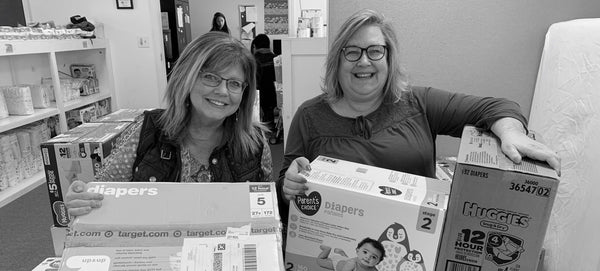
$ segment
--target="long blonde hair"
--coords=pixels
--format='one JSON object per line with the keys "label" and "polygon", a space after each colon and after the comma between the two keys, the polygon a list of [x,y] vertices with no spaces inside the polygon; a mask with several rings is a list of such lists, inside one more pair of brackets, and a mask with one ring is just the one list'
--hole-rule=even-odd
{"label": "long blonde hair", "polygon": [[398,102],[401,98],[403,93],[409,89],[406,77],[401,70],[397,37],[391,23],[386,20],[383,15],[375,11],[367,9],[363,9],[350,16],[342,25],[338,33],[329,50],[326,62],[326,71],[323,83],[322,90],[326,95],[328,102],[335,102],[343,97],[344,94],[339,81],[338,74],[340,67],[340,61],[342,61],[342,50],[350,39],[361,27],[373,25],[379,27],[384,37],[386,45],[386,58],[388,66],[388,73],[387,80],[384,86],[383,93],[385,101]]}
{"label": "long blonde hair", "polygon": [[247,48],[239,41],[223,32],[209,32],[197,38],[187,45],[171,72],[165,95],[166,108],[159,121],[165,134],[174,141],[182,142],[186,134],[186,130],[190,122],[191,110],[190,94],[201,70],[222,71],[239,64],[244,72],[247,85],[243,92],[242,100],[236,113],[227,117],[223,123],[225,134],[228,139],[228,143],[234,155],[242,155],[239,157],[247,157],[258,151],[263,141],[263,133],[264,127],[258,122],[253,119],[253,104],[257,95],[256,84],[256,64],[253,56]]}

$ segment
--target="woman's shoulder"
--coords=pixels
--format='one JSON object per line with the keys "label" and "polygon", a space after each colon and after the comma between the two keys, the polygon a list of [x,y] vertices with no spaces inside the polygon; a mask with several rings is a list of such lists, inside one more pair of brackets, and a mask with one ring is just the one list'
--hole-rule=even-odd
{"label": "woman's shoulder", "polygon": [[306,113],[309,112],[319,111],[325,109],[328,105],[325,96],[325,94],[321,94],[305,101],[298,107],[298,111],[301,111]]}

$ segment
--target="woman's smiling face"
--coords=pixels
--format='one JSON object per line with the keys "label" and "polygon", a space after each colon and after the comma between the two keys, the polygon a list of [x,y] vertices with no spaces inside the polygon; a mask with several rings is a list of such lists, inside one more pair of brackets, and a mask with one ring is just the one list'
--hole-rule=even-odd
{"label": "woman's smiling face", "polygon": [[[351,62],[345,59],[342,52],[340,59],[340,67],[338,73],[339,81],[345,97],[357,101],[368,101],[378,99],[383,93],[383,89],[388,77],[388,64],[386,55],[378,60],[372,60],[367,57],[367,53],[363,49],[362,56],[357,61]],[[366,48],[372,45],[386,45],[385,38],[379,27],[374,25],[365,25],[353,34],[345,46],[354,46],[362,48]]]}
{"label": "woman's smiling face", "polygon": [[[201,121],[206,123],[215,122],[221,122],[231,115],[235,113],[238,109],[242,100],[243,95],[243,91],[239,94],[228,92],[226,79],[224,80],[216,87],[206,86],[201,80],[201,76],[199,76],[190,95],[191,104],[194,109],[192,114],[192,118],[196,118]],[[245,82],[244,74],[241,65],[238,64],[227,69],[221,72],[211,72],[223,78],[229,79],[233,79]]]}

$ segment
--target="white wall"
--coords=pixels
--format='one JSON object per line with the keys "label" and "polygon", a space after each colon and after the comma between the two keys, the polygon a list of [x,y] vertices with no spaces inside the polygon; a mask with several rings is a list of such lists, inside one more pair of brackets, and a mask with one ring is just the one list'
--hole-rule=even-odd
{"label": "white wall", "polygon": [[189,0],[192,34],[192,38],[198,37],[207,32],[211,29],[213,16],[215,12],[220,12],[224,14],[226,18],[228,27],[232,36],[239,39],[241,28],[238,7],[241,5],[254,5],[257,9],[257,13],[258,21],[256,25],[256,34],[264,33],[264,0],[235,0],[203,1]]}
{"label": "white wall", "polygon": [[[394,23],[399,38],[403,63],[415,85],[431,86],[443,89],[485,96],[505,97],[518,102],[527,116],[529,112],[545,34],[551,23],[577,18],[594,17],[600,16],[600,0],[532,0],[528,1],[514,0],[426,0],[330,0],[330,38],[331,40],[345,19],[360,8],[371,8],[381,12]],[[443,141],[437,146],[440,154],[456,154],[459,142],[455,140]]]}
{"label": "white wall", "polygon": [[[159,1],[134,1],[134,9],[116,9],[116,2],[108,0],[101,1],[95,0],[23,0],[28,22],[34,21],[43,22],[51,20],[60,26],[70,23],[69,18],[74,15],[85,16],[90,22],[103,24],[106,38],[110,41],[110,47],[115,83],[115,90],[118,108],[140,108],[157,107],[161,104],[166,84],[166,73],[164,64]],[[148,37],[150,41],[150,48],[137,48],[138,37]]]}

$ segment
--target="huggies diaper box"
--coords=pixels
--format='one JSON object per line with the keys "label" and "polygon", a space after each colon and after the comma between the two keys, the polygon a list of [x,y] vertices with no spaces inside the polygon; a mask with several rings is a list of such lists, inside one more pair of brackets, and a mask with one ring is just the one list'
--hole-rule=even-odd
{"label": "huggies diaper box", "polygon": [[277,205],[275,183],[215,183],[89,182],[86,191],[104,194],[102,206],[85,215],[75,218],[65,245],[61,271],[90,270],[98,271],[151,270],[157,271],[188,270],[241,271],[245,270],[278,271],[283,270],[283,260],[281,226]]}
{"label": "huggies diaper box", "polygon": [[[359,262],[366,266],[375,266],[380,271],[434,270],[450,189],[450,182],[375,167],[323,156],[319,156],[311,164],[311,171],[303,173],[308,181],[307,185],[309,189],[304,195],[297,196],[290,204],[286,246],[286,269],[292,271],[341,270],[355,265]],[[382,247],[386,254],[381,262],[370,262],[362,256],[380,253]],[[372,239],[371,243],[359,247],[359,243],[368,237]],[[362,248],[363,246],[376,251],[367,253]]]}
{"label": "huggies diaper box", "polygon": [[121,140],[121,136],[129,127],[132,122],[124,122],[120,123],[85,123],[63,134],[57,136],[41,144],[41,150],[52,212],[55,227],[66,227],[70,221],[63,200],[71,183],[75,180],[81,180],[86,182],[95,180],[95,177],[101,168],[106,157],[110,155],[113,148]]}
{"label": "huggies diaper box", "polygon": [[556,172],[545,163],[526,159],[519,164],[513,163],[502,153],[498,139],[493,135],[471,126],[466,126],[463,131],[453,180],[450,201],[436,271],[460,270],[469,271],[536,271],[550,214],[559,182]]}

